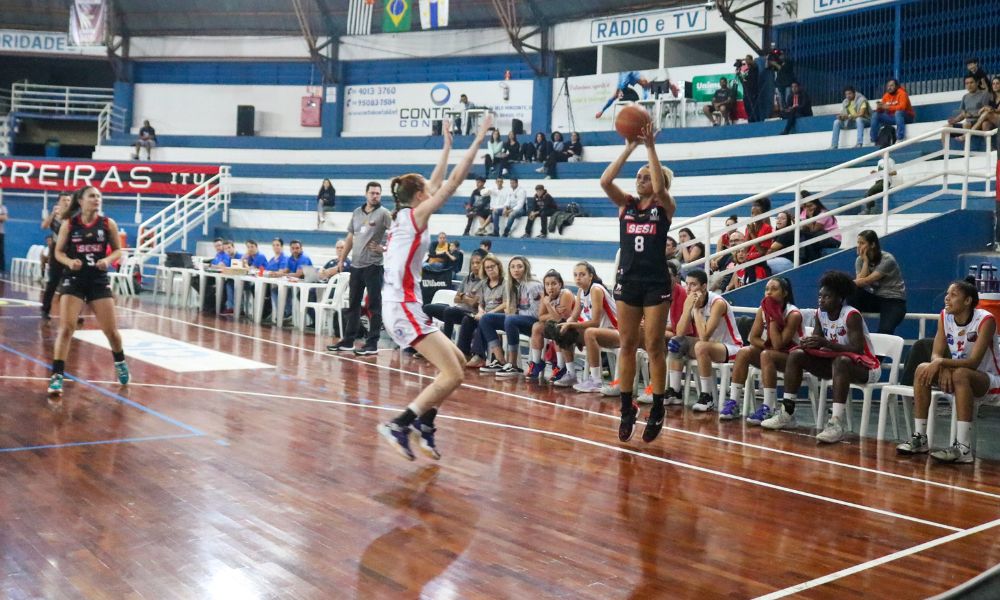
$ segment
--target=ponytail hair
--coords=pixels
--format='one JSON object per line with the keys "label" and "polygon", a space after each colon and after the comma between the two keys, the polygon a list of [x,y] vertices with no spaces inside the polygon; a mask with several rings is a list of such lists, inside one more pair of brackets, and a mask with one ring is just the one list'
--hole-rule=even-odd
{"label": "ponytail hair", "polygon": [[398,213],[402,209],[412,207],[412,203],[416,194],[424,189],[424,181],[421,175],[414,173],[410,173],[393,178],[390,183],[390,189],[395,205],[392,215],[394,220]]}
{"label": "ponytail hair", "polygon": [[71,200],[70,204],[60,217],[64,220],[68,219],[80,212],[82,207],[82,199],[88,189],[97,189],[93,186],[88,185],[74,191],[71,196]]}
{"label": "ponytail hair", "polygon": [[979,300],[979,296],[975,278],[970,276],[963,279],[953,281],[951,284],[957,287],[964,294],[972,300],[970,309],[974,309],[977,307]]}
{"label": "ponytail hair", "polygon": [[792,286],[790,281],[788,278],[781,276],[775,276],[771,278],[778,283],[785,295],[785,299],[783,308],[787,308],[788,304],[795,305]]}
{"label": "ponytail hair", "polygon": [[596,270],[592,264],[586,261],[580,261],[574,266],[578,267],[582,267],[586,269],[592,279],[591,287],[595,284],[599,284],[604,286],[604,283],[597,273]]}

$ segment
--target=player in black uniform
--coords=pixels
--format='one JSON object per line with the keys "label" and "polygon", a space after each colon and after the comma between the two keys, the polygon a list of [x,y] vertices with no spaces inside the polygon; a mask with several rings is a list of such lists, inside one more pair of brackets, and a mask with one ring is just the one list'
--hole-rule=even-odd
{"label": "player in black uniform", "polygon": [[64,274],[59,289],[62,296],[60,303],[60,326],[54,349],[52,371],[48,390],[50,395],[57,396],[62,394],[64,362],[69,350],[78,317],[85,304],[89,304],[111,346],[117,378],[122,385],[129,383],[130,375],[125,360],[121,337],[117,329],[114,303],[110,280],[107,274],[110,265],[119,258],[121,251],[118,227],[114,220],[100,215],[101,193],[94,187],[88,186],[74,192],[68,208],[63,214],[63,220],[55,246],[55,260],[64,266]]}
{"label": "player in black uniform", "polygon": [[[61,281],[64,270],[63,265],[55,259],[55,240],[49,245],[48,278],[43,295],[41,311],[43,321],[51,320],[50,313],[54,297]],[[58,197],[57,204],[43,221],[41,227],[52,231],[52,240],[57,239],[62,223],[62,214],[68,210],[72,196],[71,192],[61,192]]]}
{"label": "player in black uniform", "polygon": [[[628,441],[632,437],[639,410],[633,399],[633,385],[636,366],[636,354],[644,320],[645,349],[648,355],[653,392],[653,404],[643,434],[643,441],[650,442],[657,437],[663,425],[666,372],[664,331],[671,301],[671,284],[667,267],[666,248],[667,234],[677,205],[668,191],[672,173],[660,164],[655,150],[655,133],[650,122],[637,139],[628,141],[622,154],[608,166],[601,179],[601,185],[606,194],[619,208],[621,250],[614,294],[617,304],[621,342],[618,367],[621,405],[620,441]],[[614,182],[628,158],[641,143],[646,147],[649,162],[639,170],[636,176],[636,197],[624,193]]]}

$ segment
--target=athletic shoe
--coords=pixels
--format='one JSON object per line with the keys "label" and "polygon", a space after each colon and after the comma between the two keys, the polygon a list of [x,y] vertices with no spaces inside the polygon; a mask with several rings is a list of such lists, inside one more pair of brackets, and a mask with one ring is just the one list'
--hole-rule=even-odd
{"label": "athletic shoe", "polygon": [[513,378],[522,376],[524,373],[522,369],[517,367],[510,363],[506,363],[500,370],[496,372],[496,376],[498,379]]}
{"label": "athletic shoe", "polygon": [[898,455],[912,455],[920,453],[925,453],[929,452],[929,442],[926,434],[914,433],[910,441],[899,444],[896,449]]}
{"label": "athletic shoe", "polygon": [[761,404],[753,413],[746,418],[747,423],[754,425],[762,425],[762,422],[769,419],[773,416],[772,408],[765,404]]}
{"label": "athletic shoe", "polygon": [[947,448],[931,452],[929,456],[940,462],[966,464],[974,462],[974,456],[970,447],[956,441],[953,445]]}
{"label": "athletic shoe", "polygon": [[56,373],[51,375],[47,393],[51,396],[61,396],[63,389],[63,384],[64,376],[61,374]]}
{"label": "athletic shoe", "polygon": [[553,380],[553,385],[557,387],[572,387],[578,383],[578,380],[575,374],[565,371],[565,374],[562,374],[557,380]]}
{"label": "athletic shoe", "polygon": [[495,373],[500,371],[504,367],[499,361],[492,357],[479,369],[480,373]]}
{"label": "athletic shoe", "polygon": [[377,425],[377,431],[392,447],[395,451],[408,460],[413,461],[415,456],[411,449],[409,444],[410,438],[408,428],[403,428],[392,422]]}
{"label": "athletic shoe", "polygon": [[722,410],[719,413],[719,420],[725,421],[738,419],[740,415],[740,407],[738,401],[731,399],[727,399],[724,403]]}
{"label": "athletic shoe", "polygon": [[468,360],[466,364],[466,368],[473,368],[477,369],[481,367],[485,364],[483,358],[477,355]]}
{"label": "athletic shoe", "polygon": [[234,313],[234,309],[230,308],[223,308],[219,313],[220,316],[232,316]]}
{"label": "athletic shoe", "polygon": [[655,440],[661,432],[663,425],[665,413],[665,408],[661,407],[659,409],[654,405],[649,414],[642,437],[644,442],[649,443]]}
{"label": "athletic shoe", "polygon": [[709,393],[701,393],[699,396],[699,400],[691,407],[694,412],[710,412],[716,410],[716,402]]}
{"label": "athletic shoe", "polygon": [[647,387],[646,389],[635,398],[636,402],[640,404],[651,404],[653,401],[652,394],[650,390],[651,388]]}
{"label": "athletic shoe", "polygon": [[817,441],[823,443],[835,443],[840,441],[845,437],[845,433],[843,425],[838,417],[834,416],[828,420],[823,430],[816,437]]}
{"label": "athletic shoe", "polygon": [[760,426],[767,429],[778,430],[790,427],[795,425],[795,419],[794,415],[787,412],[783,406],[773,412],[772,416],[761,421]]}
{"label": "athletic shoe", "polygon": [[[358,349],[354,349],[355,356],[366,356],[377,355],[378,351],[377,345],[365,344],[362,348]],[[414,350],[414,356],[416,353]]]}
{"label": "athletic shoe", "polygon": [[411,435],[411,439],[417,442],[420,449],[425,455],[434,460],[440,460],[442,454],[437,450],[434,436],[437,429],[433,426],[424,424],[419,421],[415,421],[412,425]]}
{"label": "athletic shoe", "polygon": [[524,378],[528,381],[532,381],[536,383],[540,382],[543,376],[545,368],[545,361],[539,361],[535,362],[530,362]]}
{"label": "athletic shoe", "polygon": [[620,388],[619,381],[620,380],[616,379],[610,383],[602,386],[600,392],[602,395],[610,397],[615,397],[620,395]]}
{"label": "athletic shoe", "polygon": [[550,377],[548,383],[553,384],[560,379],[565,375],[567,371],[564,366],[562,369],[555,364],[553,364]]}
{"label": "athletic shoe", "polygon": [[342,340],[336,344],[327,346],[327,352],[352,352],[354,349],[354,343]]}
{"label": "athletic shoe", "polygon": [[600,393],[602,385],[601,381],[590,378],[587,378],[574,385],[573,389],[582,393]]}
{"label": "athletic shoe", "polygon": [[130,373],[127,365],[125,361],[115,362],[114,365],[115,372],[118,380],[121,385],[127,385],[130,381]]}
{"label": "athletic shoe", "polygon": [[623,410],[620,418],[619,439],[623,442],[628,442],[632,437],[634,433],[634,427],[639,415],[639,409],[637,405],[633,403],[630,410]]}
{"label": "athletic shoe", "polygon": [[673,389],[668,387],[665,393],[665,406],[683,406],[684,402],[683,398],[679,392]]}

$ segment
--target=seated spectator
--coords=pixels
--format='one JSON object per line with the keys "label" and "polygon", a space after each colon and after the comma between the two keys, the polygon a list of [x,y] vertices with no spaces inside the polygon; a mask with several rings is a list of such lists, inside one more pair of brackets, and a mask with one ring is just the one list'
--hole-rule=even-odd
{"label": "seated spectator", "polygon": [[915,118],[915,113],[907,93],[896,79],[890,79],[885,86],[885,92],[881,100],[877,102],[875,115],[873,115],[870,132],[870,138],[873,143],[877,142],[880,128],[884,125],[895,126],[897,142],[905,139],[905,126],[914,122]]}
{"label": "seated spectator", "polygon": [[484,199],[481,195],[486,181],[484,177],[476,177],[475,188],[470,195],[469,199],[464,206],[467,222],[462,236],[469,236],[473,224],[478,218],[479,224],[476,231],[482,230],[489,221],[490,214],[488,197]]}
{"label": "seated spectator", "polygon": [[455,258],[450,253],[449,243],[445,232],[439,232],[436,242],[431,242],[427,258],[423,265],[424,270],[430,272],[443,272],[451,269]]}
{"label": "seated spectator", "polygon": [[510,131],[503,145],[504,150],[506,153],[508,162],[520,162],[522,159],[522,147],[514,131]]}
{"label": "seated spectator", "polygon": [[[895,167],[895,162],[887,156],[878,161],[876,169],[871,171],[870,174],[875,174],[883,171],[888,170],[890,188],[895,185],[895,178],[897,174]],[[865,197],[870,197],[877,194],[881,194],[884,189],[884,177],[880,177],[866,190]],[[882,211],[876,211],[876,200],[873,199],[864,205],[860,212],[861,215],[875,214]],[[877,201],[881,204],[883,200],[879,199]]]}
{"label": "seated spectator", "polygon": [[524,238],[531,238],[535,219],[540,219],[541,223],[541,229],[540,238],[548,238],[548,219],[554,215],[558,210],[558,206],[553,198],[542,184],[535,185],[535,194],[528,202],[528,209],[527,220],[525,228]]}
{"label": "seated spectator", "polygon": [[[940,462],[951,463],[973,463],[972,441],[974,416],[980,404],[996,404],[999,398],[995,392],[1000,386],[1000,376],[997,369],[996,340],[997,329],[995,319],[988,311],[977,308],[979,298],[974,279],[953,281],[948,288],[933,344],[932,361],[919,364],[914,380],[914,434],[910,440],[896,447],[900,455],[912,455],[930,452],[931,457]],[[955,400],[956,421],[955,438],[951,446],[931,452],[927,431],[928,419],[933,409],[932,394],[935,389],[952,394]]]}
{"label": "seated spectator", "polygon": [[477,249],[473,251],[473,256],[479,255],[482,259],[487,256],[491,252],[492,244],[491,240],[486,239],[480,241],[480,245]]}
{"label": "seated spectator", "polygon": [[495,172],[498,177],[506,176],[509,169],[509,155],[504,146],[504,142],[498,129],[492,129],[491,137],[487,144],[487,150],[484,161],[486,172],[486,178],[491,177],[491,173]]}
{"label": "seated spectator", "polygon": [[596,113],[595,118],[600,119],[605,111],[613,104],[618,101],[639,101],[639,94],[632,87],[638,84],[643,91],[643,98],[648,97],[649,90],[651,83],[648,79],[637,71],[628,71],[620,74],[616,89],[614,93],[607,101],[603,107]]}
{"label": "seated spectator", "polygon": [[535,172],[546,173],[546,179],[552,179],[556,178],[556,167],[557,163],[570,161],[577,162],[582,160],[583,152],[583,148],[579,134],[573,131],[570,143],[565,143],[560,132],[553,132],[553,148],[547,158],[544,167],[537,168]]}
{"label": "seated spectator", "polygon": [[986,71],[979,65],[979,59],[974,57],[969,59],[966,61],[967,69],[967,75],[973,76],[976,81],[978,89],[984,91],[989,90],[989,78]]}
{"label": "seated spectator", "polygon": [[334,256],[324,264],[323,268],[319,271],[319,279],[322,281],[327,281],[339,273],[349,272],[351,261],[349,256],[344,258],[343,265],[340,261],[340,257],[343,253],[345,246],[345,241],[342,239],[336,242]]}
{"label": "seated spectator", "polygon": [[987,104],[981,110],[978,118],[976,122],[972,127],[973,130],[987,131],[995,128],[1000,127],[1000,76],[994,76],[991,80]]}
{"label": "seated spectator", "polygon": [[[532,277],[529,259],[523,256],[515,256],[509,260],[504,284],[503,305],[504,311],[486,314],[480,319],[479,328],[485,340],[490,355],[486,364],[480,368],[480,373],[494,373],[498,379],[523,376],[524,372],[519,366],[520,357],[518,348],[521,334],[530,335],[533,324],[537,321],[543,292],[543,284]],[[504,353],[498,333],[501,329],[506,335],[506,353]]]}
{"label": "seated spectator", "polygon": [[678,243],[676,239],[668,235],[666,242],[666,256],[668,263],[672,264],[679,271],[681,267],[681,255],[678,247]]}
{"label": "seated spectator", "polygon": [[771,245],[767,252],[768,257],[767,266],[774,275],[790,269],[794,266],[792,259],[792,248],[794,244],[794,229],[791,225],[792,221],[792,214],[786,210],[775,215],[775,230],[782,232],[771,240]]}
{"label": "seated spectator", "polygon": [[522,160],[526,162],[537,162],[544,163],[552,149],[552,145],[543,132],[537,132],[533,142],[525,142],[522,146]]}
{"label": "seated spectator", "polygon": [[865,128],[871,124],[871,111],[867,99],[852,86],[847,86],[844,90],[844,99],[840,111],[834,120],[832,134],[831,149],[838,149],[841,130],[853,128],[857,130],[856,147],[859,148],[863,146]]}
{"label": "seated spectator", "polygon": [[316,207],[317,213],[317,228],[325,221],[325,211],[334,209],[336,198],[336,191],[330,179],[324,179],[317,195]]}
{"label": "seated spectator", "polygon": [[471,318],[478,307],[481,295],[483,258],[478,255],[474,254],[470,260],[470,270],[459,286],[452,305],[440,304],[423,304],[423,310],[429,317],[437,319],[444,324],[442,331],[450,340],[453,335],[455,325],[460,325],[467,319],[475,320]]}
{"label": "seated spectator", "polygon": [[[732,265],[735,260],[735,255],[732,251],[725,254],[712,260],[711,264],[715,265],[713,272],[710,278],[709,287],[710,291],[717,292],[725,290],[728,287],[734,273],[725,273]],[[741,244],[744,240],[743,233],[738,231],[732,231],[728,240],[730,241],[729,248]]]}
{"label": "seated spectator", "polygon": [[157,139],[155,130],[150,124],[149,120],[144,120],[143,125],[139,130],[139,136],[134,145],[134,152],[132,157],[135,161],[140,159],[141,149],[145,148],[147,156],[147,160],[151,160],[151,149],[156,146]]}
{"label": "seated spectator", "polygon": [[736,100],[736,95],[735,90],[729,87],[727,78],[724,77],[719,80],[720,87],[714,92],[711,102],[703,107],[703,112],[710,121],[713,126],[718,126],[723,123],[727,124],[731,124],[731,119],[735,108]]}
{"label": "seated spectator", "polygon": [[705,247],[703,243],[699,242],[686,246],[683,245],[695,239],[693,233],[689,228],[685,227],[678,230],[678,239],[682,247],[680,249],[680,259],[683,273],[683,267],[705,256]]}
{"label": "seated spectator", "polygon": [[[748,338],[749,344],[740,349],[735,357],[728,399],[719,413],[719,420],[732,420],[740,416],[747,376],[751,365],[761,369],[761,386],[765,391],[763,404],[745,419],[750,425],[757,425],[771,417],[776,404],[777,370],[774,365],[778,361],[784,362],[790,349],[798,344],[804,333],[801,313],[794,303],[794,297],[790,281],[783,277],[772,277],[765,286],[763,299],[757,311]],[[761,360],[766,351],[772,353],[768,361]]]}
{"label": "seated spectator", "polygon": [[[772,358],[776,368],[784,368],[784,394],[781,409],[760,424],[763,428],[776,430],[795,426],[794,411],[804,371],[822,379],[832,380],[832,416],[815,439],[822,443],[836,443],[844,438],[846,431],[846,403],[851,384],[866,384],[878,381],[881,375],[880,362],[874,354],[870,335],[860,312],[846,302],[854,295],[854,283],[848,274],[837,271],[828,271],[820,278],[819,305],[816,314],[816,324],[811,335],[802,338],[798,348],[791,350],[786,360],[778,356],[766,357],[771,351],[765,351],[762,362]],[[765,394],[775,393],[768,390]]]}
{"label": "seated spectator", "polygon": [[[771,208],[770,198],[764,197],[753,201],[751,205],[751,222],[747,224],[744,236],[746,241],[751,241],[768,235],[773,232],[769,217],[759,218],[762,214],[770,212]],[[751,261],[766,255],[772,244],[772,238],[754,242],[747,250],[746,260]]]}
{"label": "seated spectator", "polygon": [[[724,232],[720,237],[716,247],[717,251],[723,250],[731,246],[730,237],[732,230]],[[729,215],[725,221],[725,226],[727,229],[738,224],[738,215]],[[718,270],[714,266],[710,269],[713,271]]]}
{"label": "seated spectator", "polygon": [[[511,189],[504,187],[504,181],[503,177],[497,177],[495,187],[482,190],[479,195],[489,198],[489,204],[490,216],[493,227],[493,231],[492,236],[497,237],[500,235],[500,223],[504,210],[510,203],[513,193]],[[486,225],[484,225],[477,231],[477,235],[486,235]]]}
{"label": "seated spectator", "polygon": [[525,188],[519,188],[519,181],[516,177],[511,179],[511,194],[508,199],[507,204],[504,208],[503,214],[507,219],[505,228],[503,233],[503,237],[510,237],[511,230],[514,224],[521,218],[527,215],[527,201]]}
{"label": "seated spectator", "polygon": [[899,265],[892,254],[881,249],[879,236],[872,230],[864,230],[857,235],[857,258],[855,264],[856,275],[854,279],[857,290],[851,301],[852,305],[864,312],[876,312],[880,314],[878,333],[894,334],[897,327],[903,320],[907,312],[906,289]]}
{"label": "seated spectator", "polygon": [[792,131],[798,118],[812,116],[812,105],[810,97],[802,85],[798,82],[792,82],[788,92],[785,104],[781,111],[781,117],[786,120],[786,124],[780,135],[787,135]]}
{"label": "seated spectator", "polygon": [[676,331],[687,331],[689,326],[693,323],[696,336],[675,335],[668,343],[669,350],[667,404],[672,404],[670,398],[681,398],[683,372],[687,360],[693,358],[697,360],[699,377],[699,400],[691,407],[694,412],[710,412],[715,410],[718,396],[718,388],[712,368],[712,362],[724,363],[733,360],[742,346],[742,340],[737,332],[735,317],[730,303],[720,295],[708,290],[708,278],[704,270],[695,269],[686,274],[687,294]]}
{"label": "seated spectator", "polygon": [[452,258],[452,262],[451,269],[455,274],[462,270],[464,263],[464,254],[460,248],[460,242],[454,241],[449,243],[449,254]]}
{"label": "seated spectator", "polygon": [[484,316],[496,313],[503,313],[505,309],[504,298],[504,276],[502,264],[495,255],[487,254],[482,258],[480,276],[482,283],[479,289],[479,303],[471,318],[464,318],[461,324],[456,345],[468,359],[466,364],[467,368],[479,368],[485,365],[484,360],[486,354],[486,340],[482,335],[479,323]]}
{"label": "seated spectator", "polygon": [[[828,211],[818,198],[803,203],[799,221],[819,216],[818,220],[802,226],[800,232],[800,243],[805,244],[810,240],[828,234],[830,236],[800,248],[800,265],[821,258],[823,249],[827,248],[840,249],[842,238],[836,217],[832,215],[821,216]],[[802,199],[812,195],[812,193],[802,189],[801,194]]]}
{"label": "seated spectator", "polygon": [[977,81],[974,76],[970,74],[964,78],[965,89],[966,91],[960,103],[957,113],[947,120],[947,124],[950,126],[969,129],[976,124],[984,107],[988,106],[990,99],[990,94],[986,91],[979,89]]}
{"label": "seated spectator", "polygon": [[725,291],[728,292],[767,278],[772,274],[767,266],[766,261],[748,266],[742,265],[750,260],[748,248],[741,248],[734,251],[733,255],[734,259],[730,267],[735,267],[737,268],[730,279]]}

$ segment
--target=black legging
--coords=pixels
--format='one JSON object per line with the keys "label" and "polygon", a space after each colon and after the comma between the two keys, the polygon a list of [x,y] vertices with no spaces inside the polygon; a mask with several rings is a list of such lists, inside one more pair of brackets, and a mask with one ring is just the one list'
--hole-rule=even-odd
{"label": "black legging", "polygon": [[423,310],[427,316],[440,320],[445,324],[442,331],[450,340],[453,335],[455,325],[460,325],[465,317],[469,316],[469,312],[455,305],[439,304],[424,304]]}
{"label": "black legging", "polygon": [[879,323],[877,332],[883,334],[894,334],[896,328],[903,320],[907,312],[907,304],[905,299],[890,299],[880,297],[859,287],[851,301],[852,306],[864,312],[876,312],[880,314]]}
{"label": "black legging", "polygon": [[50,313],[54,296],[62,278],[64,268],[62,264],[57,261],[53,258],[50,258],[49,263],[48,279],[44,290],[42,302],[42,311],[43,315],[49,315]]}
{"label": "black legging", "polygon": [[552,178],[556,178],[556,164],[559,162],[567,162],[569,154],[564,151],[556,152],[554,151],[548,155],[545,161],[545,167],[546,175]]}
{"label": "black legging", "polygon": [[466,356],[475,355],[485,359],[486,353],[486,343],[482,335],[479,326],[479,321],[470,315],[466,315],[462,320],[456,345]]}

